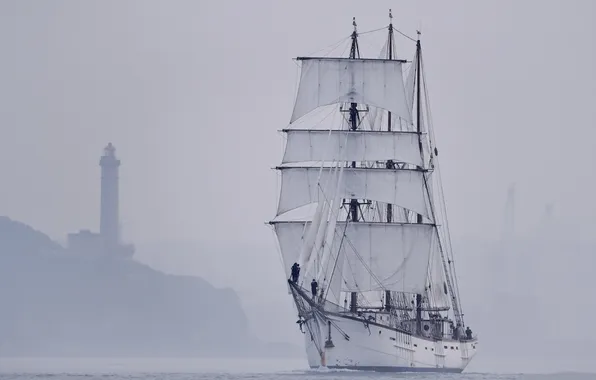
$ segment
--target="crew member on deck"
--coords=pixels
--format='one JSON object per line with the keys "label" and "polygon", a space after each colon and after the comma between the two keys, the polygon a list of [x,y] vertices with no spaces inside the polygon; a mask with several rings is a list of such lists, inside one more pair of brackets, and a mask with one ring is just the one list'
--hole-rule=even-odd
{"label": "crew member on deck", "polygon": [[460,340],[461,336],[461,324],[458,322],[456,327],[455,328],[453,332],[453,339],[458,340]]}
{"label": "crew member on deck", "polygon": [[316,295],[317,295],[318,285],[317,281],[314,278],[311,283],[311,290],[313,299],[315,299]]}
{"label": "crew member on deck", "polygon": [[468,326],[465,331],[466,337],[468,340],[472,340],[473,336],[472,335],[472,331],[469,326]]}

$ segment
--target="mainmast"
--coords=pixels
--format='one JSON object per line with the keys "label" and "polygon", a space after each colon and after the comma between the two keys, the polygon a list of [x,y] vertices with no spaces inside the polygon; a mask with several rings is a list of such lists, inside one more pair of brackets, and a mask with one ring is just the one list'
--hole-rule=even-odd
{"label": "mainmast", "polygon": [[[388,27],[388,59],[391,60],[393,59],[393,34],[392,13],[390,8],[389,13],[390,23]],[[388,223],[391,223],[393,219],[393,207],[391,203],[387,203],[386,218]],[[392,130],[392,116],[391,111],[388,111],[388,119],[387,130],[390,131]],[[391,169],[395,168],[395,163],[391,159],[386,162],[386,168]],[[389,293],[385,294],[389,296]]]}
{"label": "mainmast", "polygon": [[[391,9],[389,11],[389,16],[390,22],[388,28],[388,59],[391,60],[393,59],[393,29],[392,18],[393,20]],[[391,311],[391,301],[392,299],[390,290],[385,290],[385,307],[386,311]],[[393,220],[393,205],[390,203],[387,204],[386,215],[387,223],[391,223]],[[390,131],[392,130],[392,115],[391,111],[388,111],[388,119],[387,130]],[[393,160],[389,159],[386,163],[386,169],[395,169],[395,164]]]}

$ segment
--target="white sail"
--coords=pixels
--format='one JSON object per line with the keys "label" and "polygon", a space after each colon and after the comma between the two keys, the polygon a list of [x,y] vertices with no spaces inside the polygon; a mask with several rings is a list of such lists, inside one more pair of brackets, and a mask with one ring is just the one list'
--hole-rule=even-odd
{"label": "white sail", "polygon": [[375,223],[366,224],[358,223],[350,223],[346,230],[347,243],[342,247],[347,259],[343,288],[348,291],[354,291],[389,290],[416,293],[423,292],[426,285],[428,265],[432,250],[432,240],[434,226],[418,224],[397,224]]}
{"label": "white sail", "polygon": [[439,244],[438,235],[435,236],[433,247],[429,263],[428,280],[428,288],[427,293],[431,307],[444,308],[450,306],[451,302],[449,297],[441,252]]}
{"label": "white sail", "polygon": [[316,242],[316,234],[324,214],[324,206],[325,204],[324,199],[326,191],[330,184],[329,176],[327,176],[324,181],[324,191],[321,182],[322,168],[319,168],[313,191],[316,193],[318,205],[313,219],[313,223],[316,227],[308,232],[305,236],[304,242],[301,245],[301,249],[298,258],[298,262],[301,267],[305,267],[305,263],[311,263],[311,256],[313,248]]}
{"label": "white sail", "polygon": [[[367,118],[372,130],[377,130],[381,131],[387,128],[389,116],[387,110],[377,107],[369,107]],[[415,68],[416,62],[416,57],[408,72],[405,83],[405,89],[407,106],[409,111],[414,115],[415,94],[416,72]],[[399,114],[391,113],[391,125],[393,131],[412,132],[416,132],[416,127],[411,119],[410,120],[401,118]],[[402,124],[402,119],[406,122]],[[420,131],[425,131],[422,127]],[[410,163],[412,162],[404,161]]]}
{"label": "white sail", "polygon": [[329,263],[332,258],[332,251],[335,231],[335,227],[337,222],[337,216],[342,198],[339,194],[343,177],[343,171],[344,167],[343,166],[338,169],[338,176],[331,204],[329,219],[325,236],[325,241],[322,247],[323,250],[321,260],[321,264],[316,278],[320,278],[324,279],[327,278],[327,274]]}
{"label": "white sail", "polygon": [[[430,219],[430,202],[425,187],[424,172],[415,170],[401,170],[374,168],[356,168],[346,167],[343,174],[343,181],[339,195],[344,198],[367,199],[396,205],[416,212]],[[319,201],[317,179],[319,175],[319,167],[281,167],[282,177],[281,190],[277,213],[277,217],[286,212],[305,205]],[[325,182],[324,178],[329,178],[330,168],[324,168],[321,177],[321,182]],[[326,198],[331,198],[328,191]]]}
{"label": "white sail", "polygon": [[419,166],[423,165],[420,151],[418,134],[410,132],[398,132],[359,130],[353,131],[347,130],[291,130],[284,130],[287,134],[287,142],[282,164],[315,161],[368,161],[393,160],[397,162],[404,162]]}
{"label": "white sail", "polygon": [[307,237],[309,229],[305,227],[310,227],[311,223],[308,223],[308,226],[302,225],[302,229],[296,228],[289,228],[281,224],[274,224],[274,229],[279,243],[279,247],[281,252],[284,269],[286,273],[286,278],[289,279],[291,274],[291,266],[296,262],[301,263],[300,257],[303,250],[306,250],[305,246],[307,243]]}
{"label": "white sail", "polygon": [[302,269],[303,274],[302,278],[306,277],[312,274],[312,268],[317,258],[318,247],[321,243],[322,239],[322,233],[325,229],[327,222],[328,202],[324,201],[319,202],[318,209],[320,213],[316,215],[315,220],[317,223],[313,224],[314,228],[310,228],[307,234],[309,245],[304,247],[304,256],[301,256],[299,263]]}
{"label": "white sail", "polygon": [[410,121],[412,120],[411,110],[408,106],[403,78],[401,61],[387,60],[335,58],[302,58],[301,74],[296,101],[291,119],[291,123],[317,108],[321,106],[343,102],[365,104],[385,109],[394,113],[404,119]]}
{"label": "white sail", "polygon": [[[342,289],[348,291],[368,291],[385,289],[404,292],[423,293],[427,284],[429,260],[431,253],[435,234],[433,225],[427,224],[398,224],[361,222],[357,223],[349,223],[343,222],[337,222],[333,245],[333,256],[337,257],[338,252],[344,255],[345,264],[342,271],[343,282]],[[308,231],[310,227],[310,222],[280,222],[274,224],[282,252],[286,251],[290,263],[292,253],[297,251],[293,248],[300,244],[302,232],[306,223]]]}
{"label": "white sail", "polygon": [[[329,282],[328,299],[332,302],[338,305],[341,305],[341,296],[345,258],[344,250],[337,248],[342,243],[341,239],[334,239],[334,243],[330,251],[330,265],[326,273],[327,282]],[[338,231],[335,234],[344,232],[342,231]],[[345,228],[345,223],[343,227]]]}
{"label": "white sail", "polygon": [[[384,130],[387,125],[389,116],[387,110],[377,107],[369,107],[369,111],[367,116],[372,130]],[[410,83],[411,78],[414,78],[414,66],[410,65],[409,70],[407,70],[405,85],[406,103],[409,111],[412,115],[413,109],[413,82]],[[402,128],[401,117],[397,114],[393,113],[391,116],[391,120],[392,130],[397,131],[401,130],[404,131],[413,131],[411,119],[403,119],[406,121],[406,125]],[[387,50],[387,45],[381,51],[378,57],[380,59],[386,59],[388,51]],[[408,161],[403,162],[414,163]]]}
{"label": "white sail", "polygon": [[[326,235],[329,218],[329,211],[332,200],[330,199],[324,199],[322,201],[324,205],[322,209],[322,215],[317,231],[314,244],[310,258],[305,268],[305,276],[308,276],[317,272],[318,269],[321,265],[322,247]],[[336,183],[338,177],[339,169],[337,166],[332,169],[332,174],[329,180],[329,184],[327,187],[330,191],[334,191],[337,187]],[[313,270],[313,265],[315,266]]]}
{"label": "white sail", "polygon": [[406,99],[408,106],[409,111],[413,111],[415,93],[416,71],[418,57],[416,55],[408,73],[405,85]]}

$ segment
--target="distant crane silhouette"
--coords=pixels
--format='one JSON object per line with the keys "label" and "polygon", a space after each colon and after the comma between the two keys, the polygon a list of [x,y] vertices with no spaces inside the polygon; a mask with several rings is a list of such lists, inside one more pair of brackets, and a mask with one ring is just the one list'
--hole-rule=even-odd
{"label": "distant crane silhouette", "polygon": [[493,286],[495,291],[509,293],[515,291],[514,278],[513,274],[516,265],[515,258],[512,253],[513,244],[515,237],[515,198],[516,192],[515,185],[513,182],[508,189],[503,211],[503,216],[498,247],[493,257],[493,266],[492,270],[493,276]]}

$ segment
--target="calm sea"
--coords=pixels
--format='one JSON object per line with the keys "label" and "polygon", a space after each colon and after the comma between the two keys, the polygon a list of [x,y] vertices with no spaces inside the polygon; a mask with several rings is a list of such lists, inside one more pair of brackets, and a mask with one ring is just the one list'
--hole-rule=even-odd
{"label": "calm sea", "polygon": [[316,379],[333,380],[344,379],[351,380],[416,379],[423,380],[430,379],[503,380],[507,379],[516,380],[596,380],[596,374],[567,372],[555,373],[481,373],[469,372],[462,374],[417,374],[413,373],[387,374],[355,371],[307,370],[305,360],[243,360],[221,359],[83,359],[61,359],[0,358],[0,380],[50,379],[55,380],[134,380],[138,379],[173,380],[201,380],[205,379],[228,380],[250,379],[257,380],[297,380]]}

